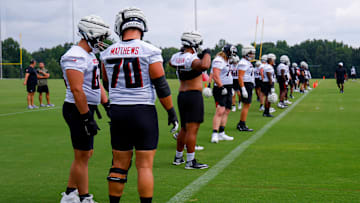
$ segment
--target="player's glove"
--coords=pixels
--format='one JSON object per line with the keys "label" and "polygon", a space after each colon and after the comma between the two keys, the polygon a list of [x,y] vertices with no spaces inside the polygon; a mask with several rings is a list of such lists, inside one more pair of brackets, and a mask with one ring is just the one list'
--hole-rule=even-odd
{"label": "player's glove", "polygon": [[246,100],[248,97],[248,93],[245,87],[241,87],[241,91],[242,97],[244,97]]}
{"label": "player's glove", "polygon": [[167,110],[168,114],[168,125],[172,124],[173,126],[171,130],[169,131],[172,133],[173,133],[177,131],[179,126],[178,125],[178,120],[174,107],[170,108],[172,109]]}
{"label": "player's glove", "polygon": [[96,135],[98,130],[100,130],[96,122],[93,118],[92,114],[89,110],[87,113],[83,114],[80,115],[85,127],[85,131],[88,136],[94,136]]}
{"label": "player's glove", "polygon": [[227,95],[228,93],[227,89],[224,87],[220,87],[221,89],[221,95]]}
{"label": "player's glove", "polygon": [[208,48],[202,51],[202,52],[198,54],[198,56],[201,60],[203,58],[205,54],[211,54],[210,48],[209,50]]}
{"label": "player's glove", "polygon": [[110,100],[108,100],[108,102],[102,104],[106,112],[108,117],[111,118],[110,113]]}
{"label": "player's glove", "polygon": [[275,88],[271,88],[271,93],[275,93]]}

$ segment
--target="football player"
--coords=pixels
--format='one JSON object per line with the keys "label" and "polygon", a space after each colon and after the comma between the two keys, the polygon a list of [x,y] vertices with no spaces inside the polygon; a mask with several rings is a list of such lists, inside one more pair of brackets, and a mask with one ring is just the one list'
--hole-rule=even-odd
{"label": "football player", "polygon": [[343,66],[343,64],[344,63],[340,62],[338,63],[338,67],[335,72],[335,76],[338,88],[340,89],[340,93],[344,93],[344,81],[346,77],[346,70]]}
{"label": "football player", "polygon": [[291,63],[289,58],[288,55],[285,63],[286,67],[285,75],[286,73],[286,81],[285,83],[286,87],[285,91],[286,91],[284,98],[284,104],[288,105],[293,103],[288,100],[289,86],[291,80],[290,69],[290,65]]}
{"label": "football player", "polygon": [[23,84],[26,85],[27,93],[28,91],[27,98],[28,109],[35,109],[39,107],[35,105],[34,104],[34,96],[37,83],[38,79],[38,75],[35,69],[36,63],[36,61],[31,59],[29,67],[28,66],[25,70],[25,76]]}
{"label": "football player", "polygon": [[236,110],[236,95],[238,96],[239,100],[238,105],[238,109],[240,109],[242,108],[241,103],[241,97],[239,84],[238,80],[238,76],[237,65],[240,60],[238,56],[237,55],[231,58],[230,58],[229,62],[231,70],[231,72],[233,79],[233,90],[234,90],[232,98],[232,109],[231,109],[234,113]]}
{"label": "football player", "polygon": [[356,80],[356,71],[355,66],[352,66],[351,71],[351,76],[352,80]]}
{"label": "football player", "polygon": [[304,93],[305,89],[305,68],[307,64],[305,63],[307,62],[302,61],[300,64],[300,70],[299,79],[300,89],[300,93]]}
{"label": "football player", "polygon": [[256,76],[256,68],[255,71],[255,87],[258,88],[259,88],[260,102],[260,106],[259,111],[263,111],[265,110],[264,103],[264,95],[261,90],[262,82],[263,84],[264,74],[264,67],[267,63],[267,55],[263,55],[261,58],[261,64],[259,68],[259,72],[260,76],[257,81]]}
{"label": "football player", "polygon": [[97,106],[100,102],[107,107],[108,101],[105,91],[99,80],[100,72],[95,54],[102,46],[102,41],[110,35],[110,30],[108,25],[103,21],[101,17],[94,15],[82,17],[78,25],[79,34],[82,38],[77,45],[72,46],[61,58],[61,63],[66,89],[66,96],[63,108],[63,116],[70,129],[72,143],[75,158],[70,169],[70,174],[66,191],[62,195],[61,203],[76,202],[94,203],[93,196],[88,193],[88,162],[93,153],[93,149],[94,137],[99,129],[94,117],[94,111],[97,111]]}
{"label": "football player", "polygon": [[274,85],[275,79],[275,75],[273,66],[275,65],[276,56],[273,54],[271,53],[267,55],[267,63],[264,67],[264,77],[262,86],[261,90],[262,92],[265,96],[265,109],[263,115],[265,117],[272,117],[274,116],[270,114],[270,107],[271,103],[268,101],[268,97],[270,93],[274,93],[275,91]]}
{"label": "football player", "polygon": [[255,58],[255,51],[256,51],[254,47],[250,45],[249,45],[242,48],[242,58],[238,64],[237,68],[238,70],[238,75],[239,83],[241,91],[241,99],[243,103],[243,107],[242,109],[239,123],[237,125],[237,129],[240,131],[247,131],[251,132],[254,130],[247,127],[246,124],[247,115],[252,101],[252,94],[254,86],[255,80],[254,73],[254,69],[251,60]]}
{"label": "football player", "polygon": [[211,143],[217,143],[222,140],[232,141],[234,138],[225,134],[225,128],[227,121],[228,115],[231,110],[232,102],[232,88],[233,78],[230,71],[229,59],[237,55],[237,50],[235,46],[227,44],[222,49],[216,56],[213,60],[212,63],[213,78],[214,82],[213,94],[216,105],[216,110],[215,114],[213,118],[213,132],[211,136]]}
{"label": "football player", "polygon": [[291,76],[290,85],[290,98],[293,99],[294,99],[293,93],[294,91],[295,86],[296,88],[296,80],[297,76],[296,71],[297,67],[297,63],[292,63],[292,65],[290,69],[290,78]]}
{"label": "football player", "polygon": [[277,105],[277,107],[282,108],[282,109],[288,107],[284,102],[284,100],[286,92],[286,80],[287,82],[286,75],[286,69],[287,69],[286,65],[287,57],[286,55],[282,55],[280,58],[280,63],[277,67],[277,72],[276,70],[277,75],[277,79],[279,86],[280,91],[279,98],[279,102]]}
{"label": "football player", "polygon": [[109,195],[110,203],[118,203],[123,193],[123,190],[127,181],[127,175],[130,168],[134,147],[136,156],[135,164],[138,176],[138,191],[141,202],[152,202],[154,184],[153,171],[153,162],[158,143],[159,130],[158,125],[158,119],[155,104],[156,96],[159,98],[160,102],[168,114],[168,125],[173,124],[172,132],[176,132],[178,125],[178,121],[175,110],[173,106],[172,98],[169,86],[166,80],[163,65],[163,60],[160,49],[142,40],[144,34],[148,29],[146,18],[142,10],[132,7],[123,10],[116,14],[115,25],[115,33],[119,36],[121,41],[113,44],[101,53],[101,59],[103,63],[104,79],[108,83],[109,97],[111,102],[110,111],[111,123],[110,127],[113,158],[112,166],[107,177],[109,188]]}
{"label": "football player", "polygon": [[204,104],[202,94],[202,72],[207,70],[210,66],[211,62],[210,50],[206,49],[201,53],[197,54],[200,46],[203,41],[201,34],[197,32],[184,32],[181,37],[182,46],[181,51],[172,55],[170,62],[170,66],[176,68],[180,83],[178,99],[178,107],[180,115],[181,128],[177,138],[177,146],[175,158],[173,162],[174,165],[179,165],[185,162],[183,158],[184,145],[186,145],[187,153],[187,159],[185,169],[201,169],[208,168],[208,165],[199,163],[195,158],[195,150],[197,133],[200,125],[204,119]]}

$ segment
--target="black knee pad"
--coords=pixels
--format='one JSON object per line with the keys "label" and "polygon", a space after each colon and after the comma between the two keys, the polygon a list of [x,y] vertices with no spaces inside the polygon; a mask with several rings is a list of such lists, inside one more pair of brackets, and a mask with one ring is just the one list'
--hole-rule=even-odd
{"label": "black knee pad", "polygon": [[[110,168],[109,175],[107,178],[108,181],[116,182],[121,183],[125,183],[127,182],[127,178],[128,170],[126,170],[119,168]],[[125,178],[114,177],[110,176],[110,173],[116,173],[120,174],[125,175]]]}

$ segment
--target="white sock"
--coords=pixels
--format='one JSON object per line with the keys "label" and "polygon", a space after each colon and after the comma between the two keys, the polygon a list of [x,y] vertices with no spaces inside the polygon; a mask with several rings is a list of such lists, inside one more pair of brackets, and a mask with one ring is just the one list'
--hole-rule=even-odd
{"label": "white sock", "polygon": [[187,161],[192,161],[195,157],[195,152],[191,153],[187,153]]}
{"label": "white sock", "polygon": [[183,157],[183,151],[180,152],[176,151],[176,157],[179,158]]}

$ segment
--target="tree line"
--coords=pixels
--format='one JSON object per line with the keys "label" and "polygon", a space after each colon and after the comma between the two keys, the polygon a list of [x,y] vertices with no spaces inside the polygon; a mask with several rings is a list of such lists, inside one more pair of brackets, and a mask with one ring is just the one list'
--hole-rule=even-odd
{"label": "tree line", "polygon": [[[338,62],[343,62],[345,68],[349,71],[351,67],[360,65],[360,48],[355,48],[347,45],[342,42],[323,40],[307,40],[295,45],[291,46],[284,40],[280,40],[275,43],[271,42],[266,42],[262,44],[262,54],[273,53],[277,56],[277,63],[279,63],[279,59],[281,55],[288,55],[292,62],[300,63],[301,61],[305,61],[309,64],[309,68],[312,74],[313,78],[321,78],[324,76],[327,78],[333,78]],[[38,50],[31,53],[24,48],[22,52],[23,69],[21,70],[19,66],[3,66],[3,78],[19,78],[24,76],[23,71],[28,65],[31,59],[44,62],[46,67],[51,75],[51,78],[62,78],[62,71],[59,62],[61,57],[72,45],[72,43],[67,43],[50,48],[41,48]],[[6,38],[2,43],[2,49],[3,63],[19,62],[20,58],[19,54],[20,46],[18,42],[11,38]],[[175,69],[169,66],[168,63],[173,53],[179,52],[180,44],[179,42],[179,47],[160,47],[162,51],[162,55],[164,60],[164,67],[167,78],[176,78]],[[227,42],[223,39],[220,39],[218,43],[211,50],[211,55],[213,59],[216,55]],[[256,59],[259,59],[260,49],[260,45],[256,45]],[[234,45],[238,48],[238,54],[241,55],[242,44],[239,43]],[[107,43],[111,44],[113,40],[109,40]]]}

